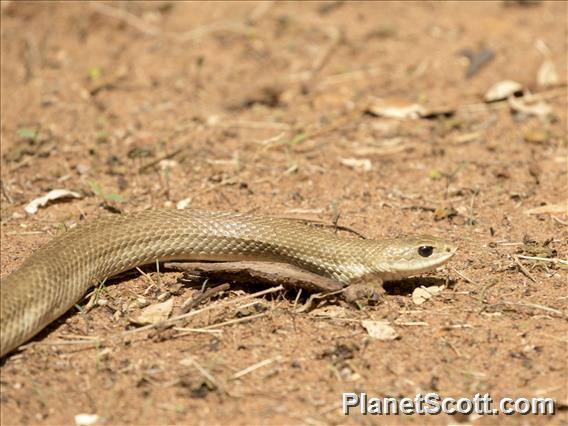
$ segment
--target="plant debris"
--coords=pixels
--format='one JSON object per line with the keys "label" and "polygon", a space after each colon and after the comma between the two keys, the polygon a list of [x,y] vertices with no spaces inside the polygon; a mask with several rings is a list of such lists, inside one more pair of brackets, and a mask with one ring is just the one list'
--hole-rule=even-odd
{"label": "plant debris", "polygon": [[44,207],[48,205],[51,201],[62,200],[73,198],[82,198],[81,194],[69,190],[63,189],[55,189],[50,191],[46,194],[33,200],[26,205],[24,209],[30,215],[36,214],[40,207]]}
{"label": "plant debris", "polygon": [[366,320],[362,320],[361,324],[365,329],[370,337],[377,340],[386,341],[391,341],[400,338],[400,336],[393,327],[390,326],[388,322],[382,321]]}

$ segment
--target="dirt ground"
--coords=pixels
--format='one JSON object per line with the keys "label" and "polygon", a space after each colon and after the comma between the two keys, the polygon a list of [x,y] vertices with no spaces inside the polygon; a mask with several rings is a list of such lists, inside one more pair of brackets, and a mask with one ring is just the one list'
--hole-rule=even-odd
{"label": "dirt ground", "polygon": [[[220,306],[194,316],[177,328],[122,335],[145,305],[174,299],[174,311],[201,288],[177,284],[181,273],[148,270],[114,280],[102,290],[105,303],[87,310],[88,298],[26,346],[1,362],[1,424],[90,424],[78,414],[94,415],[94,424],[524,424],[568,424],[567,279],[567,10],[567,2],[354,3],[346,2],[288,3],[196,3],[168,2],[64,3],[4,1],[1,13],[1,190],[1,271],[4,278],[38,247],[75,224],[102,216],[159,207],[239,211],[319,219],[353,227],[370,237],[423,233],[446,237],[460,246],[456,257],[428,277],[389,284],[378,304],[358,307],[331,298],[307,313],[296,311],[308,295],[286,290],[241,300],[265,287],[235,286],[199,307]],[[554,416],[369,416],[341,414],[341,392],[365,392],[370,396],[413,397],[419,392],[457,398],[489,393],[495,402],[504,397],[552,397],[557,403]],[[31,216],[24,211],[26,204],[53,189],[75,190],[81,197],[50,204]],[[504,80],[518,81],[525,96],[486,104],[483,97],[494,84]],[[386,320],[399,336],[386,342],[370,337],[361,320]],[[444,286],[442,291],[420,305],[412,300],[416,286]],[[401,106],[422,105],[422,109],[410,118]]]}

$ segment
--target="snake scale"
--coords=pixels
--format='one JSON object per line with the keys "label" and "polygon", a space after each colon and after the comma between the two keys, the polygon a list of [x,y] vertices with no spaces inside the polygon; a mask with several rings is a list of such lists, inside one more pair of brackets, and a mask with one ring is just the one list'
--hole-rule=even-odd
{"label": "snake scale", "polygon": [[402,278],[431,270],[447,261],[456,252],[456,247],[444,239],[427,236],[402,237],[394,239],[366,240],[340,236],[295,220],[235,213],[167,210],[149,210],[143,212],[105,217],[78,226],[55,238],[32,254],[16,271],[2,279],[0,286],[0,357],[4,356],[35,335],[77,303],[93,285],[102,280],[139,265],[168,260],[204,260],[209,261],[262,260],[290,263],[312,272],[329,277],[347,285],[350,281],[368,274],[374,274],[384,281]]}

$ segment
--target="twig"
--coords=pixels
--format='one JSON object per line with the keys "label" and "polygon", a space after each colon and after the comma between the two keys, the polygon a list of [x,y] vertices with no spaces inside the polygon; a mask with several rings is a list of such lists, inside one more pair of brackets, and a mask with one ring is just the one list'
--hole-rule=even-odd
{"label": "twig", "polygon": [[98,1],[92,1],[88,3],[92,9],[99,13],[122,21],[135,28],[144,34],[151,36],[163,36],[179,42],[193,41],[211,33],[221,30],[226,30],[231,28],[235,31],[243,31],[243,25],[237,21],[231,20],[224,20],[215,22],[181,33],[176,33],[166,32],[155,26],[149,24],[137,16],[123,9],[113,7]]}
{"label": "twig", "polygon": [[520,269],[521,272],[532,281],[535,283],[537,283],[537,281],[522,264],[519,260],[517,256],[518,255],[512,255],[511,257]]}
{"label": "twig", "polygon": [[263,290],[240,298],[208,306],[201,309],[176,316],[157,324],[151,324],[131,330],[127,330],[115,336],[124,336],[134,334],[160,326],[161,327],[170,325],[180,320],[197,315],[210,310],[223,308],[240,303],[247,300],[273,293],[283,290],[284,286],[280,286]]}
{"label": "twig", "polygon": [[[355,109],[351,112],[339,118],[332,123],[320,129],[305,133],[301,140],[303,145],[307,140],[315,139],[332,132],[349,124],[353,124],[356,119],[365,111],[366,107],[361,106]],[[299,153],[305,153],[315,149],[315,145],[311,147],[302,149],[296,149],[295,151]],[[322,143],[327,143],[330,141],[328,140]]]}
{"label": "twig", "polygon": [[314,63],[311,70],[309,80],[308,78],[307,86],[311,86],[323,68],[329,60],[332,54],[336,49],[341,39],[341,34],[339,30],[334,27],[330,27],[327,31],[329,36],[331,40],[328,46],[321,53]]}
{"label": "twig", "polygon": [[[489,103],[479,103],[467,104],[460,106],[456,109],[459,112],[471,112],[480,111],[484,112],[489,110],[504,109],[509,108],[508,98],[502,100]],[[563,88],[555,89],[521,97],[520,99],[526,98],[530,101],[535,101],[552,99],[556,97],[565,96],[566,90]]]}
{"label": "twig", "polygon": [[143,20],[135,15],[123,9],[113,7],[98,1],[89,1],[89,6],[97,12],[123,21],[145,34],[153,36],[164,34],[160,29],[147,23]]}
{"label": "twig", "polygon": [[98,302],[100,295],[101,292],[105,286],[106,281],[106,277],[95,288],[91,294],[89,300],[84,309],[86,312],[90,311],[97,302]]}
{"label": "twig", "polygon": [[164,160],[170,159],[182,152],[184,148],[179,148],[169,154],[164,155],[142,166],[138,169],[138,173],[142,173],[151,168],[155,166]]}
{"label": "twig", "polygon": [[533,308],[542,310],[559,315],[563,317],[567,317],[568,315],[562,311],[543,305],[530,303],[516,302],[500,302],[500,304],[516,306],[521,306]]}
{"label": "twig", "polygon": [[235,380],[258,369],[271,364],[276,361],[279,361],[283,358],[279,356],[276,357],[267,359],[256,363],[234,374],[230,379],[231,380]]}
{"label": "twig", "polygon": [[442,340],[455,352],[458,357],[460,357],[462,356],[458,349],[449,341],[445,339]]}
{"label": "twig", "polygon": [[371,68],[352,71],[336,74],[326,76],[328,77],[323,77],[318,83],[318,87],[324,87],[332,85],[346,83],[362,79],[372,78],[378,75],[382,72],[382,69],[378,68]]}
{"label": "twig", "polygon": [[467,224],[472,225],[476,224],[475,223],[474,205],[475,199],[479,192],[479,189],[473,189],[471,199],[469,211],[469,216],[467,220]]}
{"label": "twig", "polygon": [[230,289],[230,284],[224,284],[208,289],[203,292],[199,293],[197,296],[190,299],[183,303],[180,309],[180,313],[186,313],[206,300],[208,300],[220,293],[226,291]]}
{"label": "twig", "polygon": [[555,258],[546,258],[529,256],[521,255],[516,255],[516,257],[522,259],[540,261],[552,263],[558,263],[566,265],[568,265],[568,260],[559,259]]}
{"label": "twig", "polygon": [[203,327],[204,331],[212,328],[225,326],[248,321],[259,318],[265,316],[269,314],[269,312],[264,312],[258,314],[240,318],[226,321],[225,322],[217,323],[213,324],[209,326]]}
{"label": "twig", "polygon": [[145,290],[144,289],[143,295],[147,295],[149,293],[150,289],[154,287],[155,285],[155,283],[151,277],[139,267],[134,268],[146,279],[149,285],[148,286]]}
{"label": "twig", "polygon": [[492,287],[497,284],[497,280],[491,279],[488,283],[483,286],[480,292],[478,297],[477,304],[476,312],[480,314],[483,309],[483,306],[485,298],[485,295],[488,289]]}
{"label": "twig", "polygon": [[295,313],[300,313],[304,312],[308,310],[312,307],[315,300],[329,298],[327,297],[341,293],[343,293],[348,287],[346,287],[339,290],[327,293],[321,294],[312,294],[308,299],[304,305],[296,310]]}
{"label": "twig", "polygon": [[233,20],[221,20],[219,21],[213,22],[180,34],[167,33],[167,35],[181,42],[194,41],[209,34],[219,31],[232,29],[234,32],[247,33],[246,28],[240,22]]}
{"label": "twig", "polygon": [[257,23],[261,18],[265,16],[272,7],[275,1],[269,0],[267,1],[263,1],[258,3],[249,14],[247,19],[248,23],[253,24]]}
{"label": "twig", "polygon": [[175,331],[181,332],[181,333],[174,336],[175,337],[180,337],[184,335],[196,333],[201,333],[220,334],[224,331],[216,329],[193,328],[183,327],[182,327],[173,327],[172,329]]}
{"label": "twig", "polygon": [[183,360],[187,362],[186,366],[188,364],[192,365],[208,380],[219,389],[224,392],[227,393],[224,386],[207,370],[198,363],[193,357],[189,356]]}
{"label": "twig", "polygon": [[465,323],[466,324],[453,324],[441,326],[439,327],[442,331],[443,330],[462,329],[473,328],[473,326],[469,324]]}
{"label": "twig", "polygon": [[292,129],[292,127],[290,124],[274,122],[251,121],[249,120],[227,120],[229,121],[208,122],[207,125],[213,127],[235,127],[251,129],[266,130],[277,130],[288,131]]}
{"label": "twig", "polygon": [[302,293],[302,289],[300,288],[295,298],[293,306],[293,310],[295,310]]}
{"label": "twig", "polygon": [[557,217],[553,215],[551,215],[551,218],[562,225],[567,226],[568,226],[568,222],[564,221]]}
{"label": "twig", "polygon": [[0,179],[0,183],[1,191],[2,195],[5,197],[9,204],[13,204],[15,202],[14,201],[9,192],[7,186],[4,181],[4,179]]}
{"label": "twig", "polygon": [[6,232],[6,235],[12,236],[14,235],[18,235],[22,236],[31,235],[45,234],[47,232],[45,231],[24,231],[22,232]]}
{"label": "twig", "polygon": [[397,320],[396,320],[393,322],[397,325],[404,326],[429,326],[429,323],[420,321],[408,322],[400,322]]}
{"label": "twig", "polygon": [[474,285],[478,286],[481,285],[477,282],[469,278],[459,271],[453,268],[451,270],[454,272],[469,283]]}

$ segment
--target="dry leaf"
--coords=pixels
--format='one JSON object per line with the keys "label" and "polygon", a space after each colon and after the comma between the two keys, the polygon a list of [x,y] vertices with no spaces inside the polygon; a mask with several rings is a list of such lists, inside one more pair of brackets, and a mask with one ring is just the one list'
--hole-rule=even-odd
{"label": "dry leaf", "polygon": [[505,80],[497,83],[492,86],[487,92],[484,97],[486,102],[493,102],[506,99],[512,96],[519,95],[523,93],[523,89],[520,83],[510,80]]}
{"label": "dry leaf", "polygon": [[130,319],[130,323],[131,322],[137,325],[142,325],[153,324],[161,322],[168,318],[173,308],[173,299],[171,298],[165,302],[151,305],[143,309],[141,313],[135,318]]}
{"label": "dry leaf", "polygon": [[370,113],[376,116],[381,117],[403,119],[419,119],[426,111],[422,105],[415,103],[409,103],[404,101],[392,99],[387,100],[377,99],[371,104],[367,110]]}
{"label": "dry leaf", "polygon": [[190,204],[192,200],[192,198],[190,197],[188,197],[177,202],[176,207],[176,209],[181,210],[186,209]]}
{"label": "dry leaf", "polygon": [[75,192],[63,189],[56,189],[50,191],[46,194],[33,200],[25,206],[25,210],[28,214],[32,215],[36,213],[40,207],[47,205],[49,201],[70,198],[81,198],[80,194]]}
{"label": "dry leaf", "polygon": [[525,214],[533,215],[540,214],[552,214],[557,213],[568,215],[568,201],[563,202],[556,204],[551,204],[533,208],[531,209],[525,210]]}
{"label": "dry leaf", "polygon": [[446,287],[442,285],[443,286],[432,286],[426,287],[422,286],[415,289],[412,294],[412,298],[413,302],[417,305],[423,304],[423,303],[431,298],[435,295],[443,291],[443,289]]}
{"label": "dry leaf", "polygon": [[559,81],[559,77],[554,62],[551,60],[545,60],[540,67],[537,73],[537,85],[544,88],[553,86],[558,85]]}
{"label": "dry leaf", "polygon": [[99,416],[95,414],[86,414],[83,413],[75,415],[75,424],[78,426],[90,426],[95,424],[100,421],[99,420]]}
{"label": "dry leaf", "polygon": [[519,98],[509,97],[509,104],[513,112],[530,116],[536,116],[542,120],[547,119],[553,117],[553,110],[551,106],[543,101],[539,101],[535,103],[530,103],[523,98]]}
{"label": "dry leaf", "polygon": [[375,339],[383,341],[391,341],[396,339],[400,337],[394,328],[390,326],[388,322],[381,321],[367,320],[362,320],[361,324],[366,330],[369,336]]}
{"label": "dry leaf", "polygon": [[340,159],[340,163],[352,169],[362,172],[368,172],[372,170],[372,164],[371,160],[367,159],[345,158]]}

